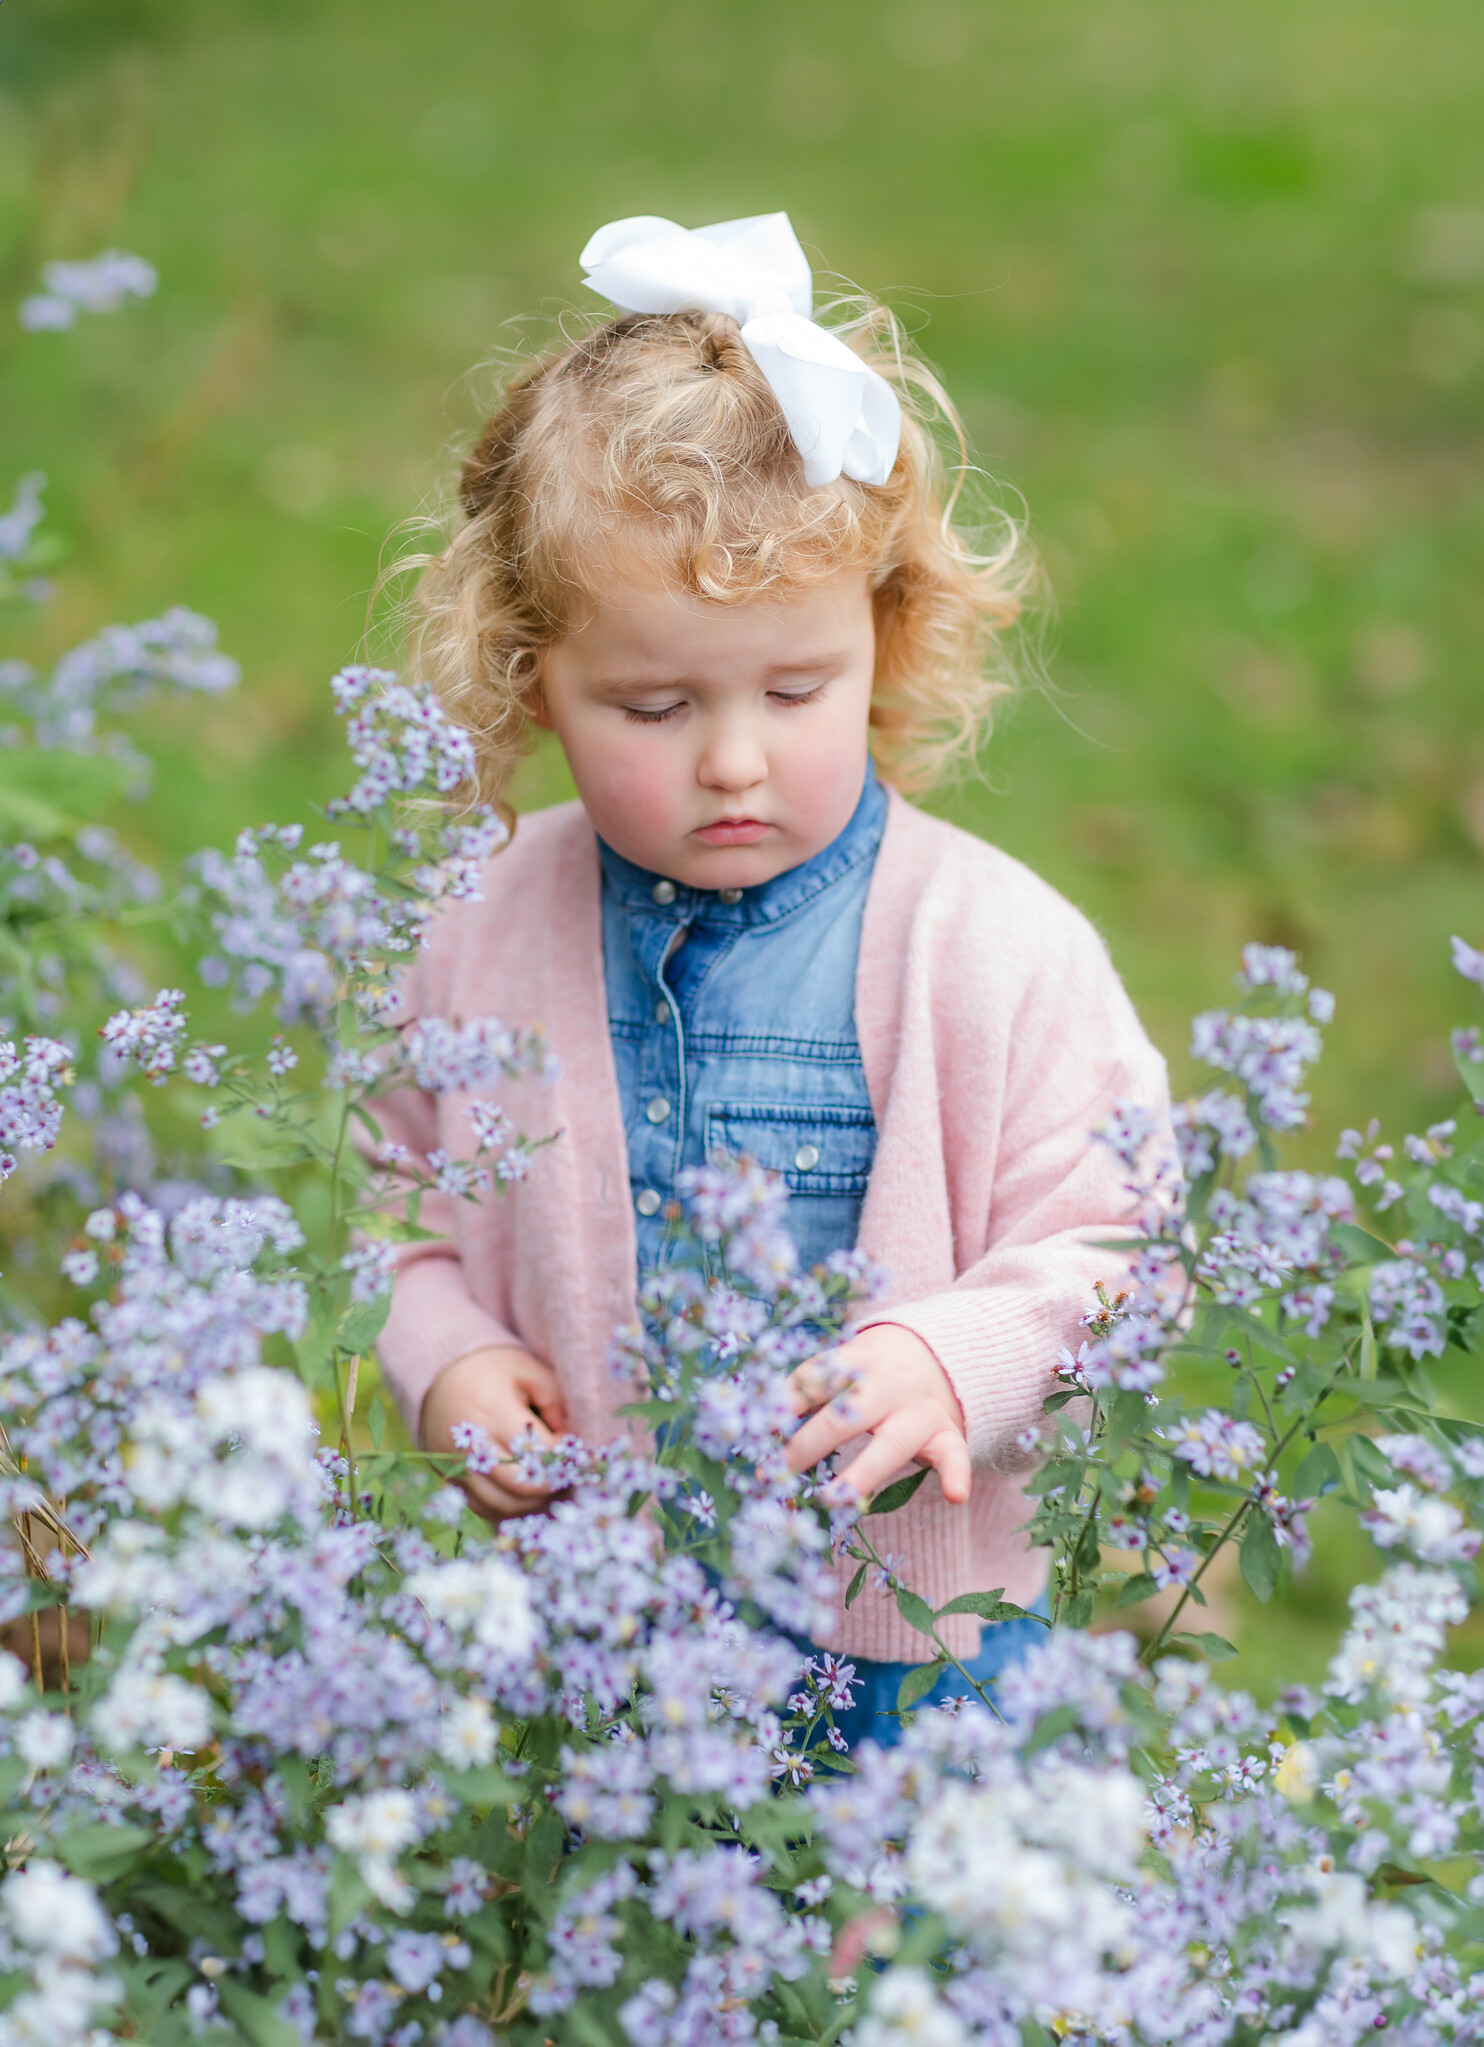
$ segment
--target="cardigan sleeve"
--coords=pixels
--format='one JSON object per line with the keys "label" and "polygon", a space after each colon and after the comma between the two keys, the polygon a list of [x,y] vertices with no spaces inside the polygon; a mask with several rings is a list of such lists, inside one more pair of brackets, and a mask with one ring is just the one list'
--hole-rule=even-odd
{"label": "cardigan sleeve", "polygon": [[[432,1190],[424,1191],[418,1210],[418,1223],[435,1237],[398,1245],[394,1251],[395,1275],[390,1311],[376,1347],[385,1378],[415,1440],[421,1441],[420,1416],[426,1393],[444,1368],[472,1351],[491,1346],[519,1346],[519,1338],[472,1296],[460,1257],[458,1215],[461,1204],[455,1197]],[[429,1155],[440,1144],[438,1099],[425,1091],[407,1086],[377,1100],[374,1110],[385,1144],[402,1147],[425,1174]],[[399,1021],[405,1023],[429,1008],[429,960],[425,954],[414,964],[402,983]],[[395,1174],[381,1204],[393,1213],[401,1213],[412,1185]],[[359,1131],[355,1140],[364,1151],[372,1147]]]}
{"label": "cardigan sleeve", "polygon": [[[434,1191],[424,1192],[418,1211],[420,1226],[437,1233],[436,1238],[397,1246],[391,1310],[376,1346],[384,1374],[414,1437],[420,1440],[420,1416],[426,1393],[444,1368],[469,1352],[491,1346],[519,1346],[519,1338],[471,1296],[458,1249],[456,1199]],[[436,1099],[413,1089],[404,1089],[377,1102],[376,1113],[386,1141],[405,1146],[421,1164],[436,1145]],[[399,1191],[394,1187],[386,1205],[400,1208]]]}
{"label": "cardigan sleeve", "polygon": [[963,1411],[972,1463],[1002,1470],[1028,1469],[1036,1460],[1016,1439],[1039,1423],[1060,1346],[1076,1347],[1082,1318],[1094,1307],[1096,1282],[1117,1286],[1125,1261],[1107,1243],[1130,1232],[1133,1204],[1126,1168],[1090,1134],[1119,1101],[1135,1101],[1154,1113],[1168,1149],[1174,1151],[1164,1061],[1149,1043],[1099,938],[1079,917],[1080,930],[1059,972],[1027,991],[1012,1034],[1003,1121],[991,1193],[987,1247],[945,1291],[874,1314],[862,1326],[889,1322],[912,1330],[928,1344],[948,1375]]}

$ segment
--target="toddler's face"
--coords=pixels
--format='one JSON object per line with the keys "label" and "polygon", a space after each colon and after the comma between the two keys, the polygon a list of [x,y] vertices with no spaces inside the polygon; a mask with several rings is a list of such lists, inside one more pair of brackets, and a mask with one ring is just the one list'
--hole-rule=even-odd
{"label": "toddler's face", "polygon": [[873,609],[865,571],[848,571],[801,592],[722,606],[647,580],[611,575],[582,625],[550,648],[543,664],[537,720],[558,734],[584,806],[599,834],[625,858],[683,884],[706,890],[756,885],[798,865],[828,845],[849,821],[863,788],[875,653]]}

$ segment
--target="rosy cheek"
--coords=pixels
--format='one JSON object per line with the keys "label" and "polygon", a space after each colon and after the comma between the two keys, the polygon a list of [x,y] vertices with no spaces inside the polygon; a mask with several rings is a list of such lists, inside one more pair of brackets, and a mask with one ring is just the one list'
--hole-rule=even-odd
{"label": "rosy cheek", "polygon": [[621,727],[617,737],[610,732],[602,742],[585,750],[585,759],[572,761],[574,777],[595,825],[622,852],[624,841],[636,842],[674,832],[683,791],[679,768],[656,741],[657,734],[638,728]]}

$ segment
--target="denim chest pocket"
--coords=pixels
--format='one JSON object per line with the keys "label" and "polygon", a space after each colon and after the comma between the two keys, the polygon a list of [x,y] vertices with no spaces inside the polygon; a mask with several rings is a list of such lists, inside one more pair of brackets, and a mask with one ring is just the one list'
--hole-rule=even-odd
{"label": "denim chest pocket", "polygon": [[792,1196],[864,1196],[876,1150],[877,1128],[871,1108],[831,1105],[710,1104],[705,1113],[705,1144],[708,1158],[719,1151],[731,1157],[747,1156],[783,1179]]}

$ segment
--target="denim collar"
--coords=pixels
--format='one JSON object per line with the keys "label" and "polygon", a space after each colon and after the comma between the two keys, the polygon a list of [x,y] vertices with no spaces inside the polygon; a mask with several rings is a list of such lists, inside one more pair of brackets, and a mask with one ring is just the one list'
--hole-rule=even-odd
{"label": "denim collar", "polygon": [[724,903],[719,893],[671,883],[673,894],[658,902],[653,891],[668,879],[631,863],[599,837],[598,843],[605,884],[625,910],[659,916],[671,922],[701,922],[746,927],[780,922],[825,891],[865,861],[873,860],[880,844],[886,820],[886,796],[869,756],[863,789],[851,819],[831,843],[807,861],[766,881],[742,890],[736,903]]}

